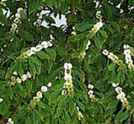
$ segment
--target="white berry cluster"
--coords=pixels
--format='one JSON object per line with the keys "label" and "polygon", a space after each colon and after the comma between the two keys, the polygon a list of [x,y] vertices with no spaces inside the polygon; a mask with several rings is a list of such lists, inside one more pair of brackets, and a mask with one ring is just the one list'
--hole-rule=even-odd
{"label": "white berry cluster", "polygon": [[17,11],[16,15],[15,13],[15,18],[12,25],[11,26],[10,32],[12,33],[16,33],[14,32],[18,33],[18,25],[20,25],[22,23],[21,18],[24,17],[25,13],[24,9],[22,8],[18,8]]}
{"label": "white berry cluster", "polygon": [[110,52],[106,49],[105,48],[102,52],[102,54],[106,56],[114,63],[120,66],[121,65],[123,65],[124,67],[124,65],[123,61],[116,56],[116,55],[111,52]]}
{"label": "white berry cluster", "polygon": [[50,81],[47,85],[46,87],[45,85],[41,87],[41,89],[36,93],[36,97],[35,95],[32,100],[30,102],[30,108],[33,108],[31,109],[35,108],[38,103],[39,101],[40,103],[40,101],[43,97],[43,93],[46,93],[47,92],[50,87],[51,89],[52,83]]}
{"label": "white berry cluster", "polygon": [[126,95],[122,90],[122,89],[119,85],[119,84],[112,83],[114,84],[111,85],[115,88],[115,92],[117,93],[116,99],[117,97],[117,100],[120,100],[122,104],[123,107],[127,108],[128,106],[128,101],[126,97]]}
{"label": "white berry cluster", "polygon": [[9,118],[7,123],[5,124],[14,124],[14,121],[10,118]]}
{"label": "white berry cluster", "polygon": [[32,78],[32,76],[30,72],[29,71],[25,74],[24,74],[21,76],[20,77],[16,71],[14,73],[13,71],[13,76],[11,76],[11,85],[13,86],[18,83],[19,84],[20,84],[26,81],[27,80]]}
{"label": "white berry cluster", "polygon": [[42,42],[36,46],[34,47],[32,47],[21,55],[25,58],[26,58],[36,54],[38,52],[42,50],[43,49],[45,49],[49,47],[52,47],[52,43],[49,41],[44,41]]}
{"label": "white berry cluster", "polygon": [[128,66],[129,69],[134,69],[134,67],[133,60],[132,60],[130,46],[126,44],[124,45],[124,49],[125,61]]}
{"label": "white berry cluster", "polygon": [[64,79],[65,81],[62,92],[62,95],[69,95],[69,96],[73,95],[74,90],[73,89],[72,77],[71,72],[72,68],[72,64],[70,63],[65,63],[64,66],[64,71],[65,69],[64,75]]}
{"label": "white berry cluster", "polygon": [[3,98],[0,98],[0,103],[4,102],[3,101]]}
{"label": "white berry cluster", "polygon": [[91,32],[95,33],[94,34],[98,32],[103,25],[104,25],[102,21],[99,21],[99,22],[95,24],[91,30]]}
{"label": "white berry cluster", "polygon": [[94,87],[93,85],[89,83],[88,86],[89,91],[88,92],[89,97],[93,102],[95,100],[94,89],[93,91]]}
{"label": "white berry cluster", "polygon": [[78,106],[76,106],[77,112],[78,120],[80,120],[85,117],[83,115],[81,112],[82,111],[80,111]]}

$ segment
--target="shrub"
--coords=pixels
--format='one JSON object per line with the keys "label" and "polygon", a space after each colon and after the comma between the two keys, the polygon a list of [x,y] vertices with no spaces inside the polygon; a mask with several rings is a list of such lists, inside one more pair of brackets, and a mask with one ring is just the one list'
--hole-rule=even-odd
{"label": "shrub", "polygon": [[[0,5],[0,123],[3,124],[134,124],[134,65],[133,61],[134,53],[134,4],[133,0],[101,0],[97,1],[89,0],[20,0],[1,0]],[[57,22],[59,19],[64,20],[59,23]]]}

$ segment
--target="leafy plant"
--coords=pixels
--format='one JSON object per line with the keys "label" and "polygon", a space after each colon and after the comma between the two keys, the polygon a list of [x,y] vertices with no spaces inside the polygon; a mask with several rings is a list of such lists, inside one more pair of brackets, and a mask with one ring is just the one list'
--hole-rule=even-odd
{"label": "leafy plant", "polygon": [[[133,0],[95,0],[97,1],[89,0],[23,0],[19,1],[13,0],[1,0],[0,3],[0,123],[3,124],[134,124],[134,77],[134,18],[133,9],[134,4]],[[64,18],[64,25],[60,24],[57,25],[57,20]]]}

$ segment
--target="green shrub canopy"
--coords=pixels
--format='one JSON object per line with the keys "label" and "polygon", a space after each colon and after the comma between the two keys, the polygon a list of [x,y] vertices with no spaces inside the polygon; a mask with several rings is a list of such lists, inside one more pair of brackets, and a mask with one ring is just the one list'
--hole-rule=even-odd
{"label": "green shrub canopy", "polygon": [[1,0],[0,3],[0,124],[134,124],[134,0],[50,0]]}

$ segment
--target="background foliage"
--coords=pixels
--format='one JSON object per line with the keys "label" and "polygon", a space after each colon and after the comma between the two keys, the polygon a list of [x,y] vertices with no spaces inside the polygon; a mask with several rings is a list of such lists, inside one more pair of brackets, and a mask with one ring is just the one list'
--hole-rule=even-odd
{"label": "background foliage", "polygon": [[[123,48],[124,43],[134,47],[134,9],[132,8],[134,5],[134,0],[110,0],[99,0],[97,6],[95,1],[91,0],[29,0],[25,1],[23,0],[18,1],[14,0],[8,0],[0,3],[0,60],[0,97],[4,99],[0,106],[0,123],[5,124],[8,118],[12,118],[15,124],[134,124],[134,77],[134,71],[130,71],[129,69],[120,67],[109,60],[102,54],[102,49],[107,49],[115,54],[124,61]],[[74,90],[74,96],[65,96],[61,95],[62,88],[64,83],[64,71],[63,64],[69,61],[73,66],[72,71]],[[34,23],[38,18],[37,14],[44,10],[48,10],[56,16],[59,15],[65,15],[67,19],[67,27],[61,26],[59,27],[52,25],[56,21],[49,15],[43,15],[42,19],[48,22],[49,27],[39,26],[35,26]],[[28,58],[19,57],[25,50],[40,43],[40,41],[46,41],[50,40],[50,33],[54,38],[52,42],[53,46],[50,48],[43,50]],[[120,101],[116,100],[116,94],[111,84],[114,82],[120,84],[127,96],[128,102],[129,100],[130,109],[123,108]],[[47,85],[48,82],[52,82],[52,86],[47,93],[43,93],[43,99],[34,108],[29,109],[30,102],[42,85]],[[28,71],[32,74],[32,79],[28,80],[24,83],[13,86],[10,85],[10,79],[14,71],[18,72],[19,77]],[[21,17],[21,23],[18,27],[18,32],[16,33],[10,32],[11,26],[18,8],[24,7],[26,13],[23,19]],[[90,31],[93,25],[99,21],[96,17],[96,12],[101,10],[104,25],[99,32],[98,31],[94,37],[91,37]],[[94,86],[95,96],[97,100],[93,102],[88,95],[88,90],[87,85],[91,82]],[[84,57],[83,52],[88,40],[90,40],[91,44]],[[83,119],[79,119],[77,113],[76,104],[83,115]],[[76,32],[75,36],[70,32]],[[120,8],[116,6],[120,4]]]}

